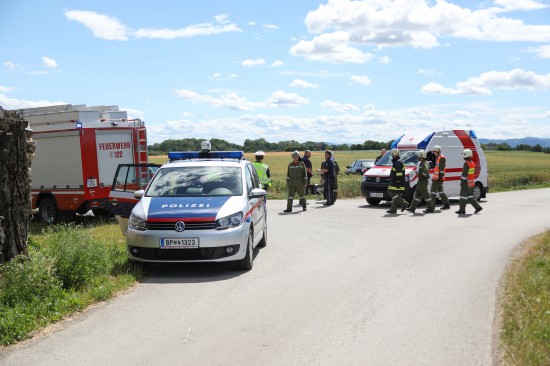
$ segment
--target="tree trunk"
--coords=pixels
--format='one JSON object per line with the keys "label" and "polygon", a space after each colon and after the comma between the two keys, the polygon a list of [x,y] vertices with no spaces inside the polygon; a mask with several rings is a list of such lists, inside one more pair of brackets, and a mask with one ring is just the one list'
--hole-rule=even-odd
{"label": "tree trunk", "polygon": [[0,109],[0,250],[0,264],[10,260],[18,254],[28,255],[27,245],[31,216],[31,195],[29,175],[30,164],[34,150],[34,143],[31,135],[27,140],[26,131],[28,122],[21,118],[17,111],[8,111]]}

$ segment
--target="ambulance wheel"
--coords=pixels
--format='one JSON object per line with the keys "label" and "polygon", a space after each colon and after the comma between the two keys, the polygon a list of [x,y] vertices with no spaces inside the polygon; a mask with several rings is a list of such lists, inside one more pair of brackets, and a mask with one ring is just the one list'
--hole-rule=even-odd
{"label": "ambulance wheel", "polygon": [[39,208],[39,218],[41,222],[45,224],[49,224],[53,223],[57,221],[59,216],[59,212],[57,207],[53,199],[48,197],[44,198],[40,201]]}
{"label": "ambulance wheel", "polygon": [[244,258],[240,260],[236,261],[236,263],[237,269],[242,270],[251,270],[253,266],[253,255],[254,257],[253,248],[253,234],[252,230],[250,230],[247,242],[247,245],[246,254]]}
{"label": "ambulance wheel", "polygon": [[366,200],[368,204],[376,206],[381,202],[381,199],[367,197]]}
{"label": "ambulance wheel", "polygon": [[475,200],[480,201],[482,197],[482,186],[480,183],[476,183],[476,184],[474,187],[473,193],[474,197]]}

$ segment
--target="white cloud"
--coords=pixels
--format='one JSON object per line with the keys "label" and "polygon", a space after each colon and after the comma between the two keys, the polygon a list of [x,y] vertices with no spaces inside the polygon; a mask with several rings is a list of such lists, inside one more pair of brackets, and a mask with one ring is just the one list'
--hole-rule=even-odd
{"label": "white cloud", "polygon": [[15,110],[20,109],[42,107],[47,106],[68,104],[64,102],[54,101],[55,102],[44,100],[34,101],[10,98],[0,92],[0,105],[6,110]]}
{"label": "white cloud", "polygon": [[253,59],[255,60],[250,59],[242,61],[241,66],[246,67],[253,67],[266,64],[265,63],[265,59],[261,58],[257,58],[259,59]]}
{"label": "white cloud", "polygon": [[10,61],[6,61],[5,63],[4,61],[4,66],[10,71],[16,71],[18,69],[18,65],[17,65]]}
{"label": "white cloud", "polygon": [[[517,41],[546,42],[550,41],[550,24],[525,24],[522,20],[500,16],[503,12],[523,11],[547,8],[550,6],[540,1],[496,0],[493,7],[471,9],[443,0],[432,1],[420,0],[380,0],[366,1],[344,0],[330,0],[308,13],[305,22],[309,32],[315,36],[310,40],[301,40],[290,49],[291,54],[303,57],[311,61],[362,63],[367,61],[372,57],[358,48],[368,46],[379,48],[395,47],[433,48],[440,45],[439,39],[452,37],[461,39],[495,41]],[[334,53],[337,49],[344,53],[340,58]]]}
{"label": "white cloud", "polygon": [[338,32],[328,33],[315,37],[310,41],[302,40],[290,48],[290,53],[295,56],[301,56],[310,61],[318,61],[336,63],[364,63],[372,59],[373,55],[369,53],[365,53],[356,48],[348,47],[349,39],[349,34],[345,32]]}
{"label": "white cloud", "polygon": [[198,36],[212,35],[231,32],[241,32],[242,30],[237,25],[230,22],[226,14],[214,16],[215,20],[217,24],[207,23],[192,25],[177,29],[164,28],[158,29],[141,28],[134,32],[116,18],[108,16],[92,11],[84,11],[73,10],[65,12],[66,19],[77,21],[92,31],[96,37],[108,40],[115,40],[126,41],[132,36],[138,38],[167,39],[186,38]]}
{"label": "white cloud", "polygon": [[294,93],[287,93],[281,90],[273,92],[271,96],[267,99],[265,101],[257,102],[250,101],[233,92],[228,92],[216,98],[209,95],[200,94],[191,90],[177,89],[172,92],[177,96],[194,104],[207,104],[215,107],[238,110],[254,110],[260,108],[282,108],[295,107],[309,103],[309,99],[300,96]]}
{"label": "white cloud", "polygon": [[43,58],[42,56],[42,63],[44,67],[49,68],[57,68],[58,65],[56,61],[52,58],[44,56]]}
{"label": "white cloud", "polygon": [[352,81],[358,84],[364,85],[368,85],[372,84],[372,82],[368,76],[362,75],[364,76],[358,75],[352,75],[350,78]]}
{"label": "white cloud", "polygon": [[389,64],[391,62],[391,58],[388,56],[382,56],[378,58],[378,63],[383,64]]}
{"label": "white cloud", "polygon": [[280,28],[279,26],[271,24],[266,24],[261,27],[267,32],[273,32],[279,30]]}
{"label": "white cloud", "polygon": [[209,76],[208,78],[213,81],[225,81],[233,79],[238,78],[238,75],[234,73],[228,74],[229,75],[225,75],[222,73],[216,72]]}
{"label": "white cloud", "polygon": [[537,0],[494,0],[494,4],[504,8],[496,11],[511,11],[522,10],[526,11],[531,10],[538,10],[550,7],[544,4]]}
{"label": "white cloud", "polygon": [[360,108],[352,104],[341,104],[341,103],[329,100],[325,100],[320,104],[324,107],[330,108],[336,111],[341,112],[356,112],[360,110]]}
{"label": "white cloud", "polygon": [[521,69],[515,69],[508,72],[491,71],[483,73],[477,77],[473,77],[464,82],[457,83],[455,89],[451,88],[446,88],[439,84],[433,83],[429,83],[422,87],[421,92],[435,94],[481,94],[488,95],[492,94],[492,89],[515,90],[513,89],[541,90],[550,88],[550,73],[546,75],[540,75],[530,71],[525,71]]}
{"label": "white cloud", "polygon": [[300,96],[294,93],[287,93],[283,91],[279,90],[274,92],[273,91],[271,98],[267,99],[267,104],[272,106],[285,108],[288,107],[296,107],[300,105],[304,105],[309,103],[309,99]]}
{"label": "white cloud", "polygon": [[541,58],[550,58],[550,45],[542,45],[544,46],[530,48],[529,50],[534,53],[535,53]]}
{"label": "white cloud", "polygon": [[207,104],[215,107],[239,110],[253,110],[256,108],[261,106],[261,103],[257,103],[251,102],[244,98],[239,97],[236,93],[226,93],[217,98],[207,95],[202,95],[190,90],[178,89],[180,90],[174,90],[174,94],[183,99],[189,101],[194,104]]}
{"label": "white cloud", "polygon": [[295,79],[291,82],[290,86],[292,87],[303,88],[318,88],[321,86],[318,84],[311,83],[301,79]]}
{"label": "white cloud", "polygon": [[425,70],[427,69],[419,69],[417,72],[418,74],[426,76],[431,76],[442,75],[443,73],[436,70],[431,69]]}
{"label": "white cloud", "polygon": [[5,93],[10,92],[14,90],[12,87],[5,87],[1,85],[0,86],[0,92]]}
{"label": "white cloud", "polygon": [[76,21],[82,24],[86,27],[91,30],[96,37],[108,40],[120,40],[124,41],[128,39],[127,34],[129,29],[117,19],[115,17],[111,17],[91,11],[86,11],[73,10],[64,12],[67,19]]}
{"label": "white cloud", "polygon": [[275,61],[269,66],[274,67],[280,67],[284,65],[284,63],[282,61],[278,60],[276,61]]}

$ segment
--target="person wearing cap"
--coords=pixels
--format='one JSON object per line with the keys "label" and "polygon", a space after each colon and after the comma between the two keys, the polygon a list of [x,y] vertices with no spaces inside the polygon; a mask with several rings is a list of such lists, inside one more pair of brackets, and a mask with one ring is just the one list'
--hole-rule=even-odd
{"label": "person wearing cap", "polygon": [[450,209],[449,200],[443,189],[443,183],[445,180],[445,173],[446,159],[441,152],[441,146],[435,145],[432,149],[432,151],[436,157],[434,171],[432,175],[432,182],[430,194],[435,205],[438,194],[443,204],[442,210]]}
{"label": "person wearing cap", "polygon": [[314,187],[310,185],[311,177],[313,176],[312,167],[312,163],[310,159],[311,155],[311,151],[309,150],[305,150],[303,159],[302,160],[306,168],[307,174],[307,181],[305,189],[305,192],[308,193],[311,191],[312,195],[314,193],[313,188]]}
{"label": "person wearing cap", "polygon": [[410,204],[402,197],[405,192],[405,171],[404,164],[400,157],[400,151],[396,148],[391,149],[392,163],[392,168],[390,174],[389,180],[388,193],[392,200],[390,210],[385,211],[388,213],[393,214],[397,213],[397,207],[400,206],[403,212]]}
{"label": "person wearing cap", "polygon": [[332,150],[325,150],[325,162],[322,168],[317,170],[318,172],[323,174],[324,180],[324,186],[323,188],[326,201],[327,202],[322,205],[329,206],[334,205],[335,199],[334,195],[335,189],[336,171],[335,166],[335,162],[333,156]]}
{"label": "person wearing cap", "polygon": [[296,150],[291,153],[293,161],[289,163],[287,170],[287,188],[288,192],[287,207],[283,212],[292,212],[292,204],[296,193],[298,194],[300,203],[302,205],[303,211],[307,211],[307,203],[305,197],[304,189],[307,181],[307,171],[304,163],[300,159],[300,153]]}
{"label": "person wearing cap", "polygon": [[465,161],[462,172],[461,176],[460,187],[460,191],[459,210],[455,212],[460,215],[464,215],[467,203],[471,204],[475,209],[474,213],[476,214],[483,209],[474,197],[475,177],[475,163],[472,161],[473,153],[471,149],[465,149],[463,152],[463,156]]}
{"label": "person wearing cap", "polygon": [[265,151],[260,150],[255,153],[255,161],[253,164],[257,172],[261,185],[262,189],[267,191],[271,185],[271,176],[268,164],[262,163],[265,156]]}
{"label": "person wearing cap", "polygon": [[430,193],[428,189],[428,185],[430,177],[429,170],[430,169],[429,164],[427,160],[427,153],[422,150],[417,152],[417,155],[419,159],[417,170],[418,181],[416,185],[415,193],[412,201],[410,205],[406,210],[413,213],[423,198],[426,203],[427,208],[422,212],[427,213],[434,213],[434,203],[431,197]]}

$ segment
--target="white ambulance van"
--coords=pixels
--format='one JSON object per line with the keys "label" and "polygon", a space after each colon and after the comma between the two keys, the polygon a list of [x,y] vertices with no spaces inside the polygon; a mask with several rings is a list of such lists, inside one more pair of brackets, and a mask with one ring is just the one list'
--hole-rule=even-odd
{"label": "white ambulance van", "polygon": [[[393,142],[390,148],[399,148],[400,156],[405,165],[406,187],[405,199],[410,202],[413,196],[418,180],[417,170],[418,158],[416,152],[424,149],[428,154],[428,160],[430,164],[430,174],[433,174],[433,168],[435,164],[435,156],[432,152],[433,147],[437,145],[441,146],[441,152],[446,159],[444,190],[448,197],[458,197],[460,192],[460,179],[464,163],[462,153],[465,148],[472,149],[475,166],[475,185],[474,194],[477,201],[485,197],[489,190],[488,184],[487,161],[476,134],[473,130],[444,130],[446,131],[427,132],[427,131],[408,133],[404,134]],[[390,150],[378,162],[376,166],[365,172],[362,178],[361,187],[362,195],[366,197],[367,202],[372,205],[378,205],[382,200],[390,201],[391,199],[388,194],[389,177],[392,166]]]}

